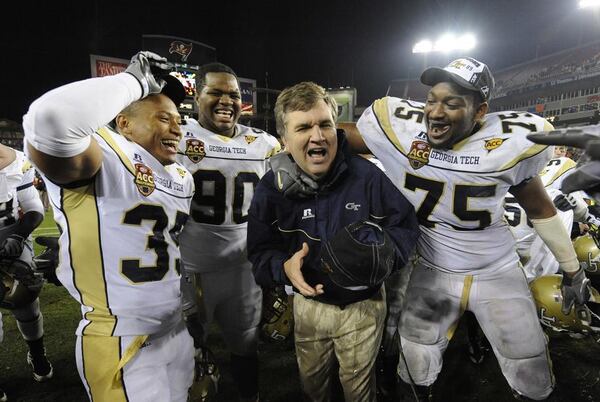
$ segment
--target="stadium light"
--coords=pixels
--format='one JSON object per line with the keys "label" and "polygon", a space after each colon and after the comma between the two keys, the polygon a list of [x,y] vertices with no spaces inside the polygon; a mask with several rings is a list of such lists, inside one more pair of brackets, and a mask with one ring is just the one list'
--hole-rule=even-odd
{"label": "stadium light", "polygon": [[600,6],[600,0],[580,0],[579,3],[579,8],[599,8]]}
{"label": "stadium light", "polygon": [[474,48],[476,44],[475,36],[471,34],[464,34],[459,36],[454,34],[449,33],[443,35],[433,43],[428,40],[423,40],[415,44],[412,51],[414,53],[442,52],[447,53],[456,50],[470,50]]}
{"label": "stadium light", "polygon": [[433,44],[428,40],[423,40],[421,41],[416,43],[413,48],[412,52],[415,53],[426,53],[431,52],[433,48]]}

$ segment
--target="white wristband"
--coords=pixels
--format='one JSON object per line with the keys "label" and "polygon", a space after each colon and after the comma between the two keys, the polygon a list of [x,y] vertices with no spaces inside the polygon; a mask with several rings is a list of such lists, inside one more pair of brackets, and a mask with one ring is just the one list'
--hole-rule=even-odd
{"label": "white wristband", "polygon": [[559,264],[561,270],[567,272],[576,272],[579,268],[579,263],[569,235],[559,217],[556,213],[555,215],[549,218],[535,219],[530,219],[537,233],[544,242],[555,257]]}

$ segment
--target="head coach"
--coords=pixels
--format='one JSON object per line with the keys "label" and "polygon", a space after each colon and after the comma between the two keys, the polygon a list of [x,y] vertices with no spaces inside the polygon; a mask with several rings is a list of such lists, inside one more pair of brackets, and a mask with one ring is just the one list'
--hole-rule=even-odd
{"label": "head coach", "polygon": [[275,108],[277,130],[287,151],[270,158],[271,169],[258,184],[249,210],[248,231],[248,254],[257,283],[265,287],[274,283],[292,285],[296,294],[294,298],[295,347],[303,390],[311,400],[328,400],[330,370],[336,356],[340,364],[339,375],[346,400],[375,401],[374,362],[381,339],[386,310],[383,282],[392,271],[401,268],[412,254],[418,235],[418,226],[413,208],[378,167],[364,158],[350,154],[345,135],[336,131],[337,105],[321,86],[310,82],[304,82],[284,90],[278,97]]}

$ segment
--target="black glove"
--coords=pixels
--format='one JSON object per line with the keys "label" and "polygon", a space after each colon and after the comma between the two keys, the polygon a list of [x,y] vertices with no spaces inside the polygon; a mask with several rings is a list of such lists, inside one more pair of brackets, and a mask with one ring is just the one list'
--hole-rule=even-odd
{"label": "black glove", "polygon": [[58,254],[59,252],[58,237],[37,236],[35,240],[38,244],[46,247],[43,252],[33,258],[33,269],[44,277],[48,282],[58,286],[62,286],[62,284],[57,277],[56,273],[56,269],[58,265]]}
{"label": "black glove", "polygon": [[200,321],[198,313],[193,313],[185,316],[185,320],[188,331],[193,339],[194,341],[194,347],[197,349],[205,347],[204,329]]}
{"label": "black glove", "polygon": [[563,273],[561,286],[562,302],[562,310],[563,314],[568,315],[574,305],[578,311],[581,307],[585,308],[585,304],[590,298],[590,291],[589,286],[590,280],[585,275],[585,271],[580,267],[578,271],[572,276]]}
{"label": "black glove", "polygon": [[276,188],[287,198],[306,198],[314,196],[317,192],[318,188],[317,182],[301,170],[294,161],[289,153],[285,152],[280,152],[269,159],[270,166],[274,174],[274,183]]}
{"label": "black glove", "polygon": [[22,253],[24,248],[25,238],[17,234],[10,234],[4,241],[0,247],[0,256],[10,258],[15,258],[19,257]]}
{"label": "black glove", "polygon": [[536,143],[548,145],[563,145],[585,149],[585,153],[579,158],[576,169],[564,179],[561,185],[561,191],[564,193],[569,193],[580,190],[584,190],[596,200],[600,200],[600,125],[594,125],[584,127],[557,129],[550,131],[545,131],[528,134],[527,138]]}
{"label": "black glove", "polygon": [[160,93],[166,84],[166,83],[160,76],[167,74],[172,70],[172,64],[168,62],[166,58],[162,57],[157,54],[147,51],[141,51],[132,57],[130,63],[125,72],[134,76],[138,81],[142,88],[142,98],[143,98],[151,94]]}

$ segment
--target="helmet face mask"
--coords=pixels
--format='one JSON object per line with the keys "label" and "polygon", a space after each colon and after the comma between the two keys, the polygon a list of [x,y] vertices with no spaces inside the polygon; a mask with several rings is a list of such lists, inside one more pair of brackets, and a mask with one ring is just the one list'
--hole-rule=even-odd
{"label": "helmet face mask", "polygon": [[561,310],[562,304],[562,296],[560,288],[562,276],[557,274],[538,277],[529,284],[533,299],[535,303],[538,316],[542,325],[550,328],[555,331],[582,334],[586,335],[593,334],[600,334],[600,317],[593,311],[598,309],[596,303],[600,303],[600,294],[596,289],[592,288],[592,297],[583,310],[578,310],[573,308],[570,313],[565,315]]}
{"label": "helmet face mask", "polygon": [[208,348],[203,347],[196,350],[194,380],[188,392],[188,400],[193,401],[205,402],[216,401],[216,396],[218,392],[218,386],[220,378],[220,372],[212,353]]}
{"label": "helmet face mask", "polygon": [[292,304],[289,297],[285,291],[284,287],[280,286],[272,289],[263,289],[263,300],[262,315],[260,327],[262,336],[268,340],[277,341],[284,341],[289,338],[293,330],[293,317]]}
{"label": "helmet face mask", "polygon": [[590,231],[589,233],[579,237],[572,242],[577,255],[577,257],[581,267],[585,270],[587,275],[594,286],[600,286],[600,252],[598,233],[594,231]]}
{"label": "helmet face mask", "polygon": [[35,300],[40,294],[43,284],[43,279],[41,275],[34,272],[31,266],[25,262],[20,260],[5,260],[0,263],[0,286],[2,286],[2,297],[0,301],[0,307],[8,309],[14,309],[26,306]]}

